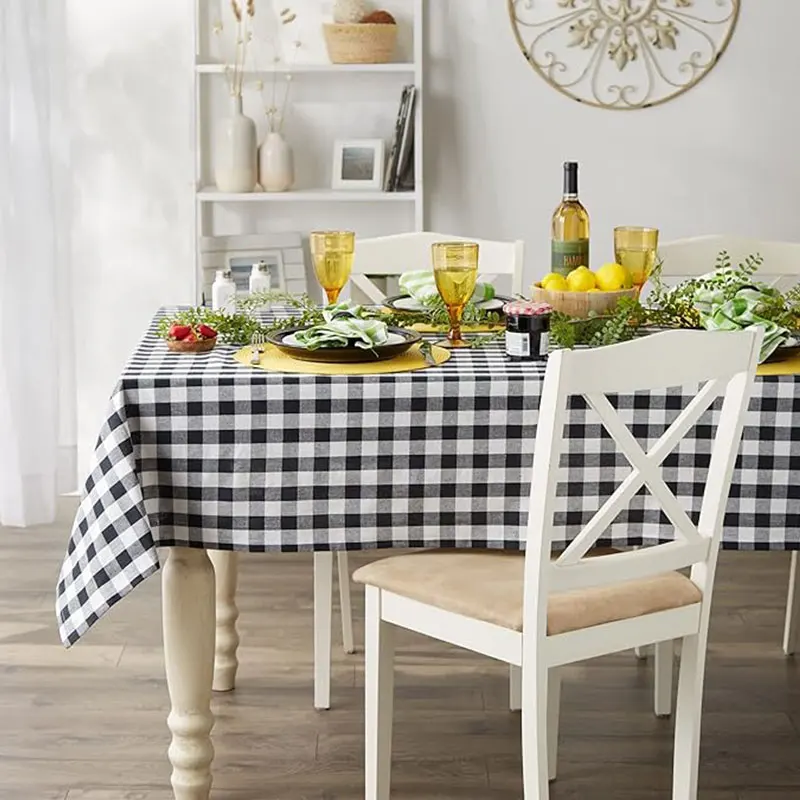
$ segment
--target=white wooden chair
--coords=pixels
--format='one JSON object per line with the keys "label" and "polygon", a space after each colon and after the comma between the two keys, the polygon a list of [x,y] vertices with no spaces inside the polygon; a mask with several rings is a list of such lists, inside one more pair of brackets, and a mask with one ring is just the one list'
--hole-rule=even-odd
{"label": "white wooden chair", "polygon": [[[678,695],[672,795],[675,800],[696,799],[703,681],[712,590],[724,512],[762,337],[760,332],[718,332],[674,331],[596,350],[556,352],[549,359],[537,423],[525,557],[519,558],[501,552],[433,551],[384,559],[358,569],[353,579],[366,585],[365,750],[366,800],[388,800],[390,792],[391,743],[395,626],[409,629],[522,668],[522,760],[525,800],[548,800],[548,779],[556,776],[560,666],[654,642],[681,639],[683,649]],[[630,473],[561,555],[551,560],[554,508],[568,397],[583,395],[632,466]],[[724,395],[698,525],[694,525],[662,478],[660,465],[719,395]],[[644,453],[605,395],[696,384],[704,384],[666,432]],[[628,552],[590,553],[597,539],[643,485],[648,488],[676,529],[674,541]],[[691,566],[689,578],[677,571]]]}
{"label": "white wooden chair", "polygon": [[432,268],[431,259],[431,245],[436,242],[447,241],[473,241],[479,244],[479,268],[480,276],[490,282],[508,275],[508,286],[499,286],[501,294],[509,292],[513,295],[521,293],[524,246],[523,241],[503,242],[486,240],[428,232],[415,232],[376,238],[357,240],[350,284],[353,299],[359,302],[380,303],[388,296],[398,292],[396,279],[405,272]]}
{"label": "white wooden chair", "polygon": [[[524,242],[500,242],[427,232],[414,232],[356,241],[354,264],[349,285],[352,299],[358,302],[369,304],[381,304],[387,295],[397,291],[396,280],[403,272],[431,268],[431,244],[442,241],[476,241],[479,245],[479,269],[481,277],[490,281],[502,276],[508,276],[512,294],[521,292]],[[330,684],[333,558],[331,553],[316,553],[314,557],[314,610],[315,708],[325,709],[330,707]],[[345,653],[354,653],[348,558],[346,552],[339,552],[337,556],[338,580],[342,621],[342,635]],[[512,680],[512,708],[518,707],[515,690],[516,682]]]}
{"label": "white wooden chair", "polygon": [[[772,242],[733,236],[709,235],[663,243],[658,250],[663,262],[664,282],[671,286],[683,279],[707,273],[713,269],[718,255],[722,251],[727,251],[734,265],[740,263],[749,255],[760,254],[765,261],[759,271],[759,279],[782,290],[786,290],[800,281],[800,243]],[[658,716],[668,716],[671,711],[673,676],[674,650],[672,642],[662,642],[655,647],[655,711]],[[798,552],[791,553],[791,563],[783,642],[784,651],[788,656],[797,650],[800,625],[800,573],[798,569]],[[640,651],[636,654],[642,657],[646,654]]]}

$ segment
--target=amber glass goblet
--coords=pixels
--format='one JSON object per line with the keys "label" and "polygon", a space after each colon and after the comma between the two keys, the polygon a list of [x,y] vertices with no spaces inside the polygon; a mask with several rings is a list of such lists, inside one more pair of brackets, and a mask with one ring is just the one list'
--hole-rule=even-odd
{"label": "amber glass goblet", "polygon": [[479,244],[471,242],[442,242],[432,244],[432,255],[434,276],[439,293],[447,308],[450,320],[450,329],[446,340],[440,343],[444,346],[454,348],[469,346],[468,342],[462,338],[461,323],[464,308],[473,295],[478,275]]}
{"label": "amber glass goblet", "polygon": [[316,277],[324,290],[329,304],[335,303],[348,280],[351,272],[354,254],[355,233],[347,231],[317,231],[310,234],[310,246]]}
{"label": "amber glass goblet", "polygon": [[631,275],[633,286],[640,293],[643,286],[649,278],[655,265],[657,255],[659,231],[655,228],[637,227],[616,227],[614,231],[614,249],[616,262],[626,267]]}

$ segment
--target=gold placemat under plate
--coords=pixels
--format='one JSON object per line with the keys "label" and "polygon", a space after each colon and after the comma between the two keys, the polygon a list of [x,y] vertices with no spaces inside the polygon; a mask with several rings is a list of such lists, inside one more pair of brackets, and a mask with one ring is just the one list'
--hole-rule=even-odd
{"label": "gold placemat under plate", "polygon": [[[505,322],[498,322],[496,323],[489,323],[466,325],[462,325],[462,332],[466,334],[473,333],[490,333],[499,331],[505,329]],[[420,333],[427,333],[425,334],[440,333],[446,335],[449,329],[448,325],[434,325],[424,322],[418,322],[406,326]],[[383,307],[381,311],[386,314],[396,314],[398,310],[387,307]],[[405,313],[411,314],[414,312],[406,312]]]}
{"label": "gold placemat under plate", "polygon": [[[505,329],[505,323],[462,325],[462,334],[479,333],[492,333]],[[446,335],[448,328],[447,326],[437,326],[426,323],[416,323],[411,326],[413,330],[422,333],[442,333]]]}
{"label": "gold placemat under plate", "polygon": [[[285,354],[272,345],[267,344],[264,348],[258,365],[251,364],[252,348],[247,346],[238,351],[234,356],[235,360],[244,365],[265,371],[322,375],[363,375],[386,374],[415,371],[434,366],[428,363],[419,351],[419,344],[415,345],[399,356],[382,361],[355,363],[330,363],[303,361]],[[432,346],[432,354],[437,366],[450,359],[451,352],[444,348]]]}
{"label": "gold placemat under plate", "polygon": [[757,370],[757,374],[761,376],[775,376],[800,375],[800,355],[796,355],[785,360],[776,362],[761,364]]}

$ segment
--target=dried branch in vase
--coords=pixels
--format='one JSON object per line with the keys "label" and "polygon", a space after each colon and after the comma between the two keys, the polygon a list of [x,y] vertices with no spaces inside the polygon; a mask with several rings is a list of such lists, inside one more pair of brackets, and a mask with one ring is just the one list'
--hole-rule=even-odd
{"label": "dried branch in vase", "polygon": [[[280,12],[272,43],[273,50],[270,86],[270,99],[267,103],[264,91],[265,87],[263,81],[257,82],[257,87],[261,92],[262,99],[270,133],[281,133],[288,106],[288,101],[293,80],[291,69],[297,62],[298,53],[302,46],[302,42],[296,39],[292,43],[292,49],[289,58],[284,61],[282,54],[281,40],[283,30],[297,20],[297,15],[291,8],[287,7]],[[279,71],[284,74],[284,82],[282,96],[278,84],[278,69],[281,64],[285,64],[288,69]]]}
{"label": "dried branch in vase", "polygon": [[[255,0],[246,0],[244,7],[241,0],[230,0],[230,8],[235,21],[234,38],[235,44],[233,64],[225,64],[225,75],[228,82],[230,94],[234,97],[241,96],[243,86],[245,67],[247,59],[248,47],[253,38],[252,21],[255,15]],[[222,34],[225,26],[221,20],[217,20],[213,26],[213,33],[218,36]]]}

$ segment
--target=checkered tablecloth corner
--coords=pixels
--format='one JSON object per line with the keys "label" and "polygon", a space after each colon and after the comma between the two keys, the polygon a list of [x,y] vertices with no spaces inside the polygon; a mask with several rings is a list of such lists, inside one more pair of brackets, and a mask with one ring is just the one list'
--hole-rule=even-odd
{"label": "checkered tablecloth corner", "polygon": [[158,569],[158,559],[145,510],[136,462],[136,434],[129,423],[124,391],[119,383],[111,398],[107,419],[101,430],[94,456],[58,579],[56,605],[60,637],[66,646],[77,641],[90,626],[143,579]]}
{"label": "checkered tablecloth corner", "polygon": [[[57,610],[61,637],[66,644],[75,643],[102,614],[158,568],[157,547],[191,545],[253,552],[439,546],[519,548],[524,523],[543,364],[508,361],[499,345],[454,352],[447,364],[418,372],[371,376],[324,376],[266,373],[234,362],[234,348],[219,346],[209,353],[189,356],[170,353],[155,336],[155,321],[124,369],[111,401],[59,580]],[[745,549],[800,549],[800,379],[777,377],[757,380],[725,520],[724,546]],[[585,523],[631,469],[584,403],[575,399],[570,410],[556,518],[565,542]],[[665,479],[686,502],[690,515],[698,511],[710,452],[713,409],[664,464]],[[680,391],[617,398],[619,412],[640,442],[655,441],[690,398]],[[610,529],[608,543],[637,545],[669,540],[672,528],[643,492]]]}

